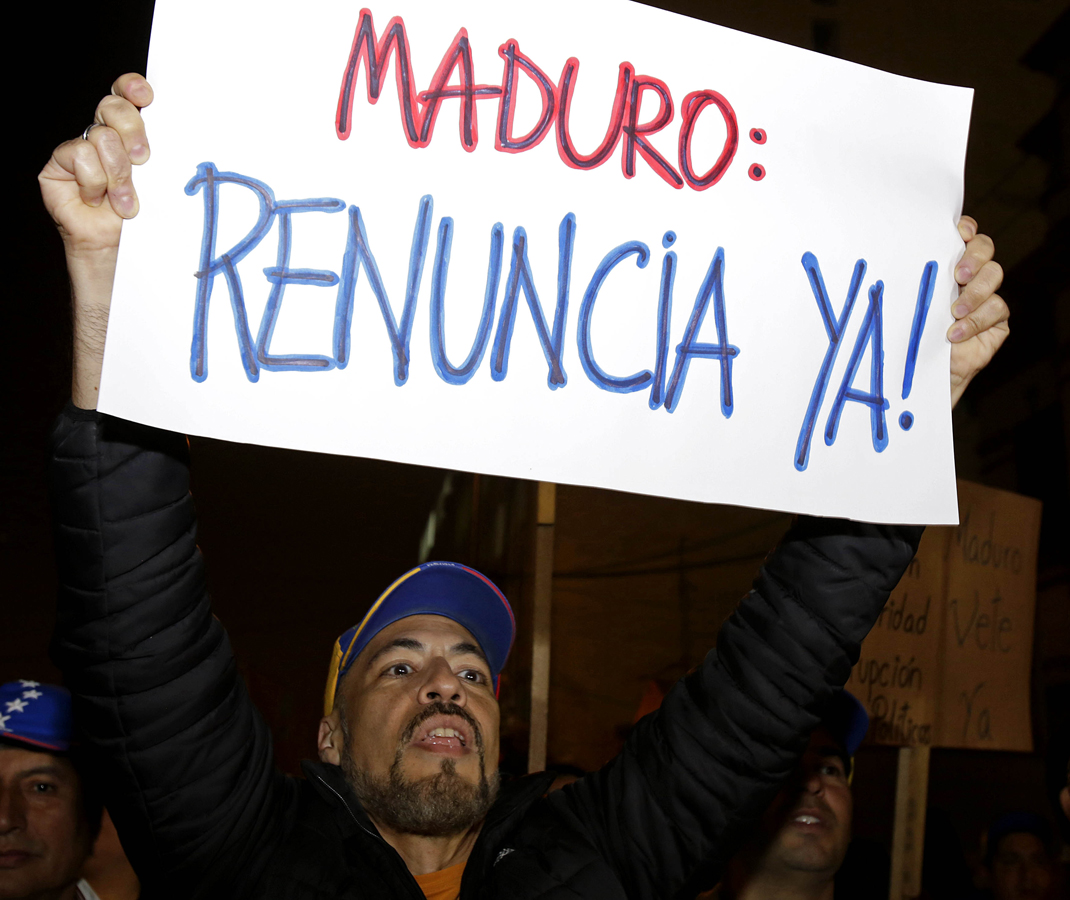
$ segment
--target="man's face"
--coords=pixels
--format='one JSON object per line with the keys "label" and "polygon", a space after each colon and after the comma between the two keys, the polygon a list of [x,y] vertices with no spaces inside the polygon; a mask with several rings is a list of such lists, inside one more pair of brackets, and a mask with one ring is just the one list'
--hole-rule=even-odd
{"label": "man's face", "polygon": [[335,712],[343,740],[337,756],[325,748],[325,729],[321,724],[321,759],[341,764],[362,803],[375,820],[399,831],[423,834],[454,834],[463,832],[482,819],[496,795],[499,746],[499,709],[487,661],[473,636],[457,622],[441,616],[422,615],[405,618],[381,630],[362,652],[344,678]]}
{"label": "man's face", "polygon": [[1047,896],[1052,880],[1052,868],[1042,842],[1036,835],[1029,833],[1008,834],[1000,840],[991,864],[991,884],[994,900],[1040,900]]}
{"label": "man's face", "polygon": [[90,831],[84,815],[79,779],[69,760],[52,754],[7,746],[0,746],[0,898],[24,897],[59,889],[76,881],[81,867],[91,848]]}
{"label": "man's face", "polygon": [[786,876],[795,873],[834,876],[843,862],[851,837],[853,801],[843,757],[843,749],[823,725],[813,732],[806,750],[795,772],[767,810],[762,820],[762,830],[766,843],[757,866]]}

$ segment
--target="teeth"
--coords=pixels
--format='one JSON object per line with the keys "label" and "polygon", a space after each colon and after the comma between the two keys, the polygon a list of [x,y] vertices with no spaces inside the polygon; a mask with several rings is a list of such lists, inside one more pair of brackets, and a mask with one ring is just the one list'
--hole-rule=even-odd
{"label": "teeth", "polygon": [[444,727],[434,728],[429,734],[428,737],[454,737],[462,740],[462,736],[459,732],[452,728]]}
{"label": "teeth", "polygon": [[810,825],[819,823],[819,821],[816,817],[808,815],[800,815],[795,817],[793,821],[798,823]]}

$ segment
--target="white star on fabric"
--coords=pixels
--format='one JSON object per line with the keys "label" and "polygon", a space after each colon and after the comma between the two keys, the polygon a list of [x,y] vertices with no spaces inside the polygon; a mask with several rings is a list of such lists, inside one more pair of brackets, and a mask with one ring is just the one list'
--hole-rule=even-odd
{"label": "white star on fabric", "polygon": [[6,723],[10,716],[11,715],[0,715],[0,730],[7,731]]}
{"label": "white star on fabric", "polygon": [[44,696],[42,692],[37,691],[30,689],[32,690],[27,690],[22,693],[22,697],[28,699],[36,699]]}
{"label": "white star on fabric", "polygon": [[40,683],[32,680],[19,679],[21,685],[25,688],[35,688],[40,686]]}
{"label": "white star on fabric", "polygon": [[16,699],[6,703],[7,710],[8,714],[14,711],[21,712],[25,710],[27,704],[22,699]]}

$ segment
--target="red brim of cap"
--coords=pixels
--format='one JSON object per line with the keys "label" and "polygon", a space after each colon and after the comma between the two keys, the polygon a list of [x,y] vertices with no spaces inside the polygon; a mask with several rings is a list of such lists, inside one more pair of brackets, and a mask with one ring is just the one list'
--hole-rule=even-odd
{"label": "red brim of cap", "polygon": [[26,744],[37,747],[59,752],[64,752],[70,749],[70,745],[66,743],[51,743],[12,732],[6,731],[0,733],[0,739],[7,741]]}

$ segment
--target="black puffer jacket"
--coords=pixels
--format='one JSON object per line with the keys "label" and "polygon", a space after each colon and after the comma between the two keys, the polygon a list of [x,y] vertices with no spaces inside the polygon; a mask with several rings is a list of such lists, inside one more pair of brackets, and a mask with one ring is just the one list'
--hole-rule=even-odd
{"label": "black puffer jacket", "polygon": [[[335,766],[308,763],[303,780],[274,772],[270,736],[241,683],[223,626],[211,615],[188,481],[184,438],[70,408],[59,418],[53,434],[52,486],[61,584],[54,657],[75,697],[76,719],[107,773],[108,805],[148,895],[279,898],[421,898],[401,859],[375,831]],[[915,551],[920,530],[802,519],[767,561],[752,591],[721,629],[717,645],[699,669],[671,690],[660,710],[638,724],[621,754],[602,770],[545,799],[546,776],[532,776],[506,786],[488,818],[464,874],[462,898],[639,898],[673,895],[698,866],[727,858],[746,823],[756,819],[791,770],[833,689],[845,682],[862,640]]]}

